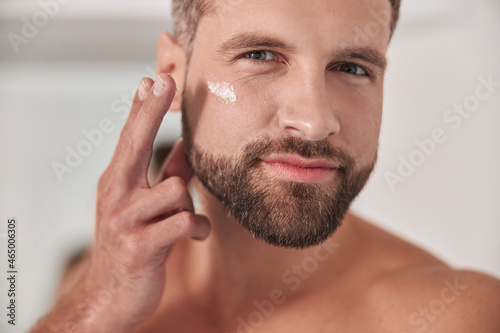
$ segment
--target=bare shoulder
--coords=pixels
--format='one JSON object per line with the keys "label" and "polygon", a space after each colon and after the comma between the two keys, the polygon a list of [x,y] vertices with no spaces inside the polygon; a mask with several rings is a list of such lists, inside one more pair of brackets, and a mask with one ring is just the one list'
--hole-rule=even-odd
{"label": "bare shoulder", "polygon": [[407,268],[380,276],[371,284],[367,299],[369,306],[376,314],[382,325],[400,332],[474,332],[491,333],[500,332],[500,281],[490,276],[478,272],[463,270],[456,270],[442,266],[420,266],[422,267]]}
{"label": "bare shoulder", "polygon": [[381,269],[375,274],[366,287],[365,303],[366,311],[374,316],[372,321],[383,331],[404,333],[419,332],[452,332],[456,333],[467,332],[496,333],[500,332],[500,280],[486,274],[469,270],[456,270],[426,251],[377,228],[370,230],[371,226],[365,226],[375,242],[383,238],[385,243],[379,250],[378,258]]}

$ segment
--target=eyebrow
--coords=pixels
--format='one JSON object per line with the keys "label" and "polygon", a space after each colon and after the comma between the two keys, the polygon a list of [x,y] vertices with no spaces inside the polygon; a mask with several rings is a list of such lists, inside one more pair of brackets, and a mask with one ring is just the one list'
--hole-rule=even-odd
{"label": "eyebrow", "polygon": [[371,64],[377,67],[384,72],[387,66],[387,62],[386,58],[383,54],[378,51],[371,48],[365,47],[360,48],[355,48],[342,50],[333,53],[336,58],[343,58],[349,60],[361,60]]}
{"label": "eyebrow", "polygon": [[[291,52],[296,51],[295,47],[288,44],[283,40],[277,37],[265,35],[257,33],[241,33],[243,34],[238,34],[225,41],[216,51],[221,55],[225,55],[229,52],[237,50],[254,48],[257,49],[264,49],[268,48],[273,49],[279,49]],[[371,64],[383,71],[386,69],[387,63],[386,58],[383,54],[376,50],[368,47],[362,47],[358,48],[349,48],[333,52],[333,57],[349,60],[361,60]]]}
{"label": "eyebrow", "polygon": [[280,38],[266,35],[251,33],[242,33],[244,34],[239,34],[232,37],[226,41],[218,48],[217,52],[222,55],[226,54],[231,51],[250,48],[278,48],[287,51],[293,51],[296,49],[294,47],[289,45]]}

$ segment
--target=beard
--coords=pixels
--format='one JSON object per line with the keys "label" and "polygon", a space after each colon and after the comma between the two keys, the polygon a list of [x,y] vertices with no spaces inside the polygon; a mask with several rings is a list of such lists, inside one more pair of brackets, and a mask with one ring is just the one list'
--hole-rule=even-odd
{"label": "beard", "polygon": [[[184,146],[187,161],[196,176],[208,191],[221,201],[235,220],[256,238],[272,245],[289,248],[306,248],[320,244],[336,231],[351,203],[365,185],[375,165],[376,156],[370,165],[356,170],[355,159],[341,148],[334,148],[328,141],[305,141],[296,137],[285,137],[278,139],[264,137],[254,140],[245,146],[240,154],[234,157],[214,156],[193,142],[193,138],[185,110],[183,110],[182,119]],[[331,178],[321,183],[305,183],[278,178],[265,170],[262,160],[271,154],[292,154],[307,158],[319,158],[335,163],[338,167]]]}

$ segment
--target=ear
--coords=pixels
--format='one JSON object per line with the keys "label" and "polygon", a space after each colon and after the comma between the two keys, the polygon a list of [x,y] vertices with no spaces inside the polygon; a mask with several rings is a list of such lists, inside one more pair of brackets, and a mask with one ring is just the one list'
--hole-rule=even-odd
{"label": "ear", "polygon": [[174,79],[179,90],[175,95],[174,99],[170,107],[170,111],[177,111],[181,110],[182,104],[182,89],[184,88],[187,60],[187,56],[182,46],[167,32],[163,30],[160,34],[157,44],[157,59],[156,74],[163,73],[169,73]]}

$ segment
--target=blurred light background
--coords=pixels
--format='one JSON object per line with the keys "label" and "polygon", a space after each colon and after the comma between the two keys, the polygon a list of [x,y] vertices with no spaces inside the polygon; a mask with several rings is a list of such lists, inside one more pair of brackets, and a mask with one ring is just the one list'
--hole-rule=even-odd
{"label": "blurred light background", "polygon": [[[93,232],[95,189],[98,178],[109,162],[129,105],[130,97],[142,77],[154,74],[156,38],[161,30],[170,29],[170,2],[166,0],[148,0],[136,1],[58,0],[59,7],[42,7],[55,1],[0,0],[0,217],[0,268],[6,273],[6,220],[14,215],[18,220],[18,259],[19,271],[18,326],[8,328],[5,319],[0,322],[1,332],[25,332],[50,306],[65,262],[73,253],[91,242]],[[472,268],[500,277],[500,87],[455,129],[442,118],[454,104],[461,104],[473,95],[481,77],[500,82],[500,0],[403,0],[401,19],[388,53],[389,67],[386,78],[385,110],[377,168],[364,191],[354,204],[353,209],[383,227],[427,249],[457,268]],[[397,173],[401,158],[418,157],[416,140],[430,138],[435,128],[443,129],[448,140],[436,145],[435,151],[424,158],[409,177],[391,189],[386,179],[387,172]],[[104,119],[112,127],[70,173],[64,173],[60,182],[53,169],[53,162],[65,163],[68,147],[75,150],[86,138],[84,132],[98,128]],[[156,141],[173,142],[180,134],[180,118],[178,114],[168,114]],[[19,44],[17,53],[9,40],[9,32],[21,36],[27,22],[36,19],[42,26]],[[0,279],[0,299],[2,309],[6,304],[6,280]],[[55,13],[44,22],[43,10]]]}

